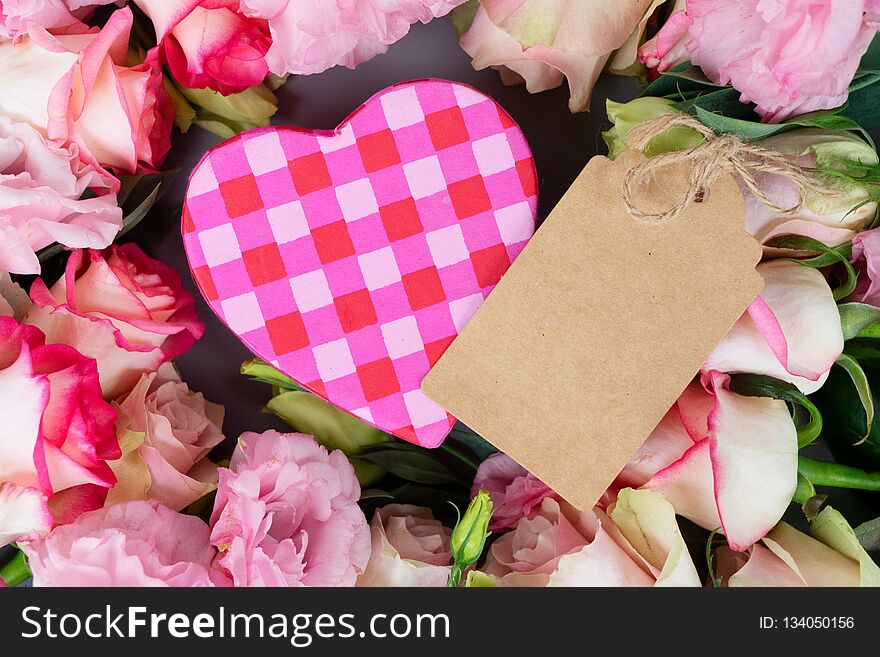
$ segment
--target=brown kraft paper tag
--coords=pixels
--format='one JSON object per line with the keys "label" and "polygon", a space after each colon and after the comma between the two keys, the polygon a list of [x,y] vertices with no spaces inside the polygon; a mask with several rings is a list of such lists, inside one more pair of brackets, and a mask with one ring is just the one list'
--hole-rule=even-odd
{"label": "brown kraft paper tag", "polygon": [[[690,382],[708,356],[764,286],[755,268],[761,257],[760,245],[744,231],[745,209],[742,195],[731,175],[720,177],[702,202],[692,204],[665,225],[649,225],[632,218],[621,194],[626,174],[646,158],[630,150],[614,161],[601,157],[593,158],[482,306],[421,384],[425,393],[582,510],[592,507]],[[648,209],[673,207],[688,189],[688,163],[665,167],[653,182],[644,184],[639,206]]]}

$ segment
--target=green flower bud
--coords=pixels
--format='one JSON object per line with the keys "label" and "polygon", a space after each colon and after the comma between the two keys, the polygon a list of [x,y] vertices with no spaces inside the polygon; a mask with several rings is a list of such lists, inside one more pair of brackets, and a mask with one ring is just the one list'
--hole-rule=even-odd
{"label": "green flower bud", "polygon": [[[653,97],[641,97],[626,103],[620,103],[610,100],[605,101],[609,119],[614,123],[614,127],[602,133],[603,138],[608,146],[610,159],[614,159],[627,149],[626,135],[634,128],[649,120],[666,113],[676,112],[675,103],[668,99]],[[645,151],[646,155],[651,156],[667,152],[692,148],[702,143],[703,137],[693,129],[685,127],[675,127],[652,139]]]}
{"label": "green flower bud", "polygon": [[478,570],[472,570],[468,572],[465,584],[465,587],[472,588],[495,588],[499,585],[490,576]]}
{"label": "green flower bud", "polygon": [[256,85],[238,94],[224,95],[210,89],[192,89],[176,84],[178,91],[196,110],[195,124],[223,138],[230,138],[243,131],[257,127],[268,126],[270,119],[277,111],[278,102],[272,89],[266,84]]}
{"label": "green flower bud", "polygon": [[349,455],[359,454],[367,447],[388,441],[390,437],[382,431],[339,409],[309,392],[303,391],[287,391],[279,394],[271,399],[266,407],[268,411],[278,416],[298,432],[314,436],[317,441],[329,449],[339,449]]}
{"label": "green flower bud", "polygon": [[481,489],[478,494],[474,497],[464,515],[460,518],[451,535],[451,550],[455,564],[459,568],[463,568],[476,562],[482,555],[486,540],[489,535],[488,528],[494,509],[489,493]]}

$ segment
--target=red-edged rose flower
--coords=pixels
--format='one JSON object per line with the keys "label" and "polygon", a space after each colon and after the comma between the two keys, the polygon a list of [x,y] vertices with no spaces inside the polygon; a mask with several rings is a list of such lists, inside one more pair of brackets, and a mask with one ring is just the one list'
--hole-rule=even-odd
{"label": "red-edged rose flower", "polygon": [[95,362],[65,344],[46,344],[43,332],[8,317],[0,317],[0,423],[3,427],[0,440],[0,545],[39,538],[47,533],[54,525],[69,522],[83,512],[101,507],[107,491],[117,481],[106,461],[121,458],[114,425],[117,413],[102,398]]}
{"label": "red-edged rose flower", "polygon": [[64,275],[50,290],[40,278],[32,284],[30,292],[33,304],[23,321],[44,330],[48,342],[72,345],[82,353],[96,360],[105,398],[114,399],[131,390],[143,374],[156,371],[161,364],[187,351],[204,330],[195,313],[193,298],[183,290],[178,274],[166,265],[145,255],[136,244],[116,245],[102,252],[79,250],[71,254]]}

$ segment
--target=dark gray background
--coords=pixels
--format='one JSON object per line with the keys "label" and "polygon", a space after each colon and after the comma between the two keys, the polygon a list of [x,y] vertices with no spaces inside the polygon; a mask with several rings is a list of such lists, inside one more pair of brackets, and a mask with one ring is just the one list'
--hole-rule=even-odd
{"label": "dark gray background", "polygon": [[[411,79],[438,77],[471,84],[497,100],[521,126],[534,152],[540,183],[540,218],[549,213],[591,157],[606,150],[599,131],[608,127],[604,109],[605,97],[626,101],[638,92],[634,79],[605,75],[595,90],[591,112],[571,115],[567,108],[568,90],[563,88],[537,95],[528,94],[523,85],[504,87],[496,70],[474,71],[468,55],[459,47],[456,32],[447,18],[424,25],[415,25],[409,35],[392,47],[389,52],[359,66],[355,71],[339,67],[318,75],[291,78],[277,93],[280,107],[273,124],[332,130],[371,95],[390,85]],[[189,173],[208,149],[222,140],[195,127],[186,135],[176,134],[166,166],[182,168],[172,188],[137,228],[125,238],[136,242],[150,254],[179,270],[187,290],[197,299],[199,318],[207,325],[204,337],[176,362],[190,387],[204,393],[207,399],[226,405],[227,413],[223,432],[233,441],[242,431],[284,427],[282,423],[260,412],[269,395],[269,386],[249,381],[238,373],[241,362],[253,356],[221,323],[201,297],[189,273],[179,231],[180,210]]]}

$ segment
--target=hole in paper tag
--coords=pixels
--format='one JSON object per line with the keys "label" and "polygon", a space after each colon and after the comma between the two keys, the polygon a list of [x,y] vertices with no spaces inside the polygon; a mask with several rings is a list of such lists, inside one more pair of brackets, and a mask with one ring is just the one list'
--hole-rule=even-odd
{"label": "hole in paper tag", "polygon": [[[424,380],[422,390],[581,509],[592,506],[690,382],[706,358],[764,286],[755,268],[761,257],[761,246],[744,231],[745,209],[742,195],[731,176],[721,177],[699,204],[692,204],[666,225],[639,224],[628,212],[622,198],[623,180],[645,157],[631,150],[614,161],[598,156],[591,161],[479,311]],[[643,206],[665,208],[675,204],[688,184],[688,166],[672,165],[641,187]]]}

